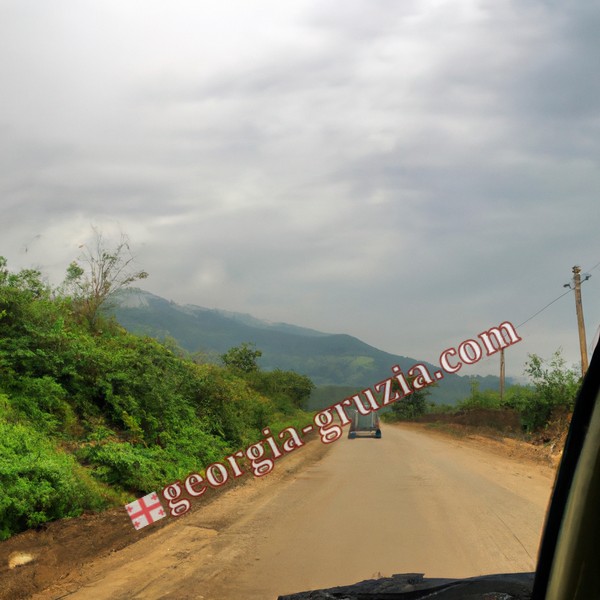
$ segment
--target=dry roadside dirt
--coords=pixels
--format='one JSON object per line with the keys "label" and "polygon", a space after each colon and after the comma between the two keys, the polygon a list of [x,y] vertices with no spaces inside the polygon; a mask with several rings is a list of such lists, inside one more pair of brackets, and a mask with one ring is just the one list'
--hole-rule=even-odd
{"label": "dry roadside dirt", "polygon": [[[210,502],[197,501],[187,516],[165,519],[136,533],[124,510],[51,524],[45,531],[26,533],[0,544],[0,598],[43,600],[129,600],[133,599],[274,600],[279,594],[352,583],[369,578],[409,572],[425,573],[429,577],[464,577],[492,573],[532,571],[556,469],[530,457],[526,445],[475,437],[456,438],[415,425],[386,426],[381,440],[344,437],[327,447],[316,440],[286,456],[269,476],[226,489]],[[11,570],[5,565],[14,551],[31,553],[35,561]]]}

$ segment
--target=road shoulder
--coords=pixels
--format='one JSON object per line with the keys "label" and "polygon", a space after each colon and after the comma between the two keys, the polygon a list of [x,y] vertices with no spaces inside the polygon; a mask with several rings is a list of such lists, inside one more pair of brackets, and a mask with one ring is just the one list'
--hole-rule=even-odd
{"label": "road shoulder", "polygon": [[[209,537],[215,526],[225,525],[228,520],[235,518],[239,504],[256,501],[257,497],[268,494],[279,484],[293,477],[298,471],[323,458],[329,447],[319,442],[318,437],[314,435],[305,445],[277,461],[275,470],[267,476],[259,479],[247,475],[222,489],[202,497],[187,514],[181,517],[164,519],[139,531],[134,530],[124,508],[116,508],[100,513],[56,521],[38,529],[26,531],[0,543],[0,574],[2,581],[0,600],[18,600],[26,598],[60,598],[73,593],[91,581],[102,578],[102,574],[127,558],[120,557],[133,551],[143,555],[150,548],[172,543],[179,529],[191,527]],[[212,526],[203,525],[208,510]],[[25,562],[20,566],[9,568],[16,562]]]}

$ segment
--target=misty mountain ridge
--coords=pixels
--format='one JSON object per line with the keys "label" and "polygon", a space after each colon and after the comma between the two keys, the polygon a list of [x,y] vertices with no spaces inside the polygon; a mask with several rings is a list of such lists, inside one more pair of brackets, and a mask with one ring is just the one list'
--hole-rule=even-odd
{"label": "misty mountain ridge", "polygon": [[[420,361],[433,373],[438,367],[430,363],[409,357],[391,354],[369,345],[355,337],[345,334],[331,334],[295,325],[259,319],[248,314],[209,308],[189,304],[181,305],[137,288],[120,291],[111,312],[128,331],[160,339],[174,338],[179,346],[191,353],[201,353],[207,361],[218,362],[219,356],[232,347],[245,342],[254,343],[262,353],[258,364],[265,370],[279,369],[292,370],[310,377],[317,386],[327,386],[327,390],[335,390],[335,386],[344,386],[344,393],[369,387],[391,375],[391,366],[398,364],[404,372]],[[431,400],[438,403],[453,403],[470,396],[472,379],[478,381],[480,389],[498,389],[499,379],[493,376],[462,376],[446,374],[437,387],[431,388]]]}

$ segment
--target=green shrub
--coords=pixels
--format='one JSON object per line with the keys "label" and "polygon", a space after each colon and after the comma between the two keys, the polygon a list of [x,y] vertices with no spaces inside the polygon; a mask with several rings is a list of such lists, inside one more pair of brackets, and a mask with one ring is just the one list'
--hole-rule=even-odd
{"label": "green shrub", "polygon": [[0,539],[5,539],[15,533],[51,520],[79,515],[86,509],[97,510],[107,505],[108,499],[101,494],[100,489],[81,477],[80,469],[73,457],[60,451],[31,427],[21,424],[8,422],[3,419],[0,424]]}
{"label": "green shrub", "polygon": [[500,409],[501,405],[499,392],[494,390],[480,390],[479,382],[473,379],[471,381],[471,393],[469,397],[461,401],[457,405],[458,410],[488,409]]}
{"label": "green shrub", "polygon": [[522,426],[527,432],[531,432],[543,429],[547,424],[554,410],[558,408],[568,411],[573,411],[575,398],[581,382],[580,374],[575,367],[568,368],[558,349],[548,361],[534,354],[529,354],[529,359],[526,363],[525,373],[529,375],[534,387],[512,386],[506,393],[505,405],[515,409],[520,413]]}
{"label": "green shrub", "polygon": [[105,443],[86,446],[77,451],[78,458],[93,468],[92,473],[99,480],[112,486],[116,486],[134,494],[145,494],[162,487],[166,484],[186,476],[191,472],[200,470],[212,463],[223,459],[229,451],[223,441],[193,427],[182,427],[178,434],[166,436],[168,443],[166,447],[156,446],[146,447],[125,442],[110,441]]}
{"label": "green shrub", "polygon": [[45,375],[39,378],[23,377],[18,380],[18,384],[12,386],[10,404],[39,430],[49,433],[68,432],[75,426],[76,417],[67,399],[66,391],[51,377]]}
{"label": "green shrub", "polygon": [[278,411],[292,413],[297,409],[306,409],[312,392],[315,388],[314,384],[307,376],[301,375],[292,371],[285,371],[278,369],[271,371],[254,371],[247,374],[245,379],[251,387],[260,393],[271,398],[275,403]]}

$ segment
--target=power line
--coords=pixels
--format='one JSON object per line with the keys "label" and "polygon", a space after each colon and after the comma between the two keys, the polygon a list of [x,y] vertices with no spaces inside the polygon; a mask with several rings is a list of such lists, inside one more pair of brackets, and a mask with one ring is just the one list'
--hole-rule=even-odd
{"label": "power line", "polygon": [[[520,327],[528,322],[548,308],[557,301],[572,291],[574,290],[571,288],[553,300],[545,306],[539,310],[516,327]],[[591,268],[586,270],[586,272],[590,272],[600,266],[600,261]],[[586,278],[584,281],[588,279]]]}
{"label": "power line", "polygon": [[[557,297],[517,326],[516,325],[516,329],[518,329],[531,320],[540,314],[548,308],[553,304],[574,290],[574,288],[569,287],[569,289]],[[590,269],[586,270],[589,272],[600,266],[600,262],[599,262]],[[505,366],[501,365],[501,381],[503,378],[502,371]],[[484,357],[482,362],[491,358],[491,356]],[[504,360],[503,352],[502,351],[501,358],[502,364]],[[589,277],[584,280],[585,282]]]}
{"label": "power line", "polygon": [[549,307],[557,301],[574,290],[570,289],[565,292],[553,300],[541,309],[524,321],[519,325],[516,327],[518,328],[522,326],[526,323],[531,320]]}
{"label": "power line", "polygon": [[[560,299],[566,295],[573,291],[573,289],[569,289],[546,305],[520,324],[515,327],[518,329],[538,315]],[[483,358],[484,361],[492,357],[488,356]]]}
{"label": "power line", "polygon": [[593,270],[597,268],[599,265],[600,267],[600,262],[598,262],[599,263],[595,263],[597,264],[595,265],[590,269],[585,270],[588,272]]}

